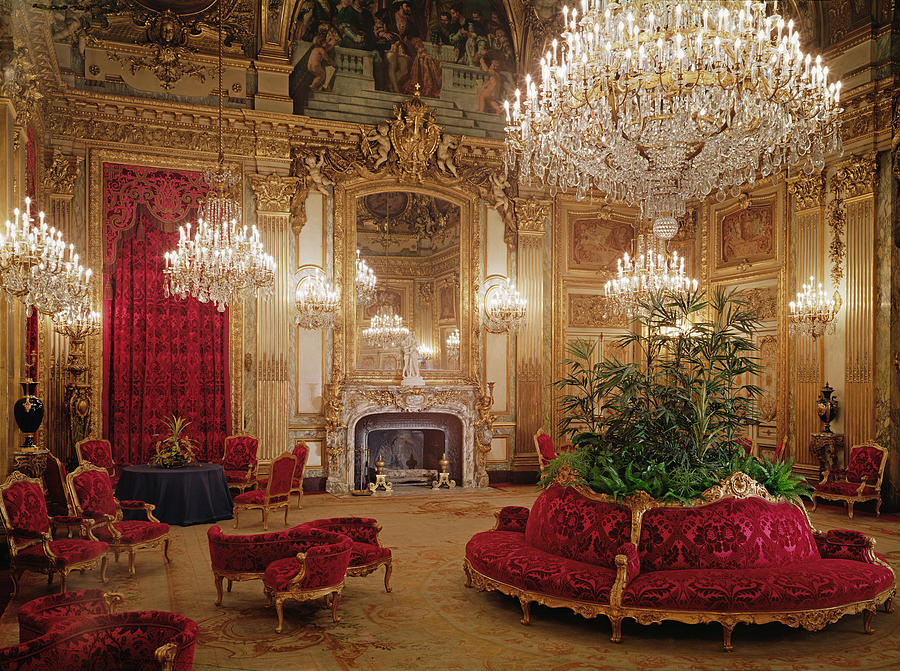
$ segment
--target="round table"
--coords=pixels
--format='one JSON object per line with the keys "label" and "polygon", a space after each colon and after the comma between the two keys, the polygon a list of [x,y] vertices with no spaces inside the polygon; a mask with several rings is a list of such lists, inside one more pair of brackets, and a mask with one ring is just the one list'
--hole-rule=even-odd
{"label": "round table", "polygon": [[121,500],[136,500],[154,504],[156,508],[153,514],[163,522],[183,526],[207,523],[232,518],[233,503],[223,468],[220,464],[203,463],[172,469],[148,465],[127,466],[123,468],[116,488],[116,497]]}

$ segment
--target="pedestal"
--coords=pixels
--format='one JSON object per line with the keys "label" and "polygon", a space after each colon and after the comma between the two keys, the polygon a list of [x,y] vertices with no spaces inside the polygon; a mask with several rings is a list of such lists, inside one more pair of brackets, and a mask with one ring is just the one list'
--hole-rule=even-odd
{"label": "pedestal", "polygon": [[34,478],[41,478],[43,473],[46,468],[49,454],[49,450],[40,449],[35,450],[20,450],[14,452],[14,464],[13,469]]}
{"label": "pedestal", "polygon": [[828,433],[812,433],[809,445],[809,452],[819,460],[820,470],[820,481],[825,470],[831,470],[837,468],[837,453],[843,454],[844,450],[845,438],[843,434]]}

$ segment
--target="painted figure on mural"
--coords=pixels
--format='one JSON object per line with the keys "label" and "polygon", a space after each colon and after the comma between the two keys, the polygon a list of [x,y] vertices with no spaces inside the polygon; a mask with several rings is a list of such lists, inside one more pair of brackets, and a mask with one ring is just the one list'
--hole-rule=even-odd
{"label": "painted figure on mural", "polygon": [[289,81],[289,92],[294,102],[294,114],[303,114],[310,91],[330,88],[330,82],[334,72],[334,48],[338,41],[338,34],[327,24],[320,24],[318,31],[306,53],[300,59],[292,72]]}

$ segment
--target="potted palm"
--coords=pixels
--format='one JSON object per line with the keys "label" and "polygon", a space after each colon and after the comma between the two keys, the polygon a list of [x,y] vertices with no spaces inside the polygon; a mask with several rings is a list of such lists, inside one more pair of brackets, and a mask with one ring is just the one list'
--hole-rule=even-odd
{"label": "potted palm", "polygon": [[617,346],[637,353],[632,363],[611,356],[593,364],[594,346],[579,340],[568,347],[567,375],[553,384],[560,393],[561,431],[569,436],[576,450],[561,454],[544,472],[543,485],[550,484],[563,464],[573,469],[583,483],[602,493],[623,497],[644,490],[657,500],[690,501],[738,469],[764,485],[773,495],[791,498],[808,493],[809,488],[804,479],[792,475],[790,462],[760,460],[743,450],[748,425],[756,423],[756,400],[761,390],[751,382],[760,371],[753,335],[759,325],[754,312],[738,292],[727,292],[719,287],[709,298],[700,290],[685,295],[659,294],[642,304],[636,319],[636,328],[618,339]]}
{"label": "potted palm", "polygon": [[192,439],[186,434],[185,429],[191,423],[184,418],[174,414],[170,417],[164,418],[160,421],[168,435],[156,443],[156,452],[149,463],[166,468],[179,468],[196,461],[195,450],[196,445]]}

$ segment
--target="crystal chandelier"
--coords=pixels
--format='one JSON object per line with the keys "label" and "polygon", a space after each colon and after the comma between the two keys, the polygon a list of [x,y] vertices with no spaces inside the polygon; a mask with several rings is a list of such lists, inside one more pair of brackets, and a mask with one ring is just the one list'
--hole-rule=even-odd
{"label": "crystal chandelier", "polygon": [[91,310],[90,304],[85,300],[80,305],[70,306],[52,316],[51,320],[54,330],[74,341],[83,341],[88,337],[99,334],[102,330],[102,312]]}
{"label": "crystal chandelier", "polygon": [[374,272],[364,259],[360,258],[360,250],[356,249],[356,286],[357,302],[361,305],[370,305],[374,303],[377,295],[376,286],[377,279]]}
{"label": "crystal chandelier", "polygon": [[363,337],[370,346],[381,348],[397,348],[410,333],[409,329],[403,325],[403,318],[388,308],[371,318],[370,326],[362,330]]}
{"label": "crystal chandelier", "polygon": [[340,301],[340,292],[332,287],[327,281],[321,268],[310,266],[301,271],[295,294],[297,314],[296,324],[305,329],[317,329],[331,326],[335,321]]}
{"label": "crystal chandelier", "polygon": [[445,346],[448,358],[453,359],[458,359],[460,352],[460,333],[459,329],[455,329],[447,335]]}
{"label": "crystal chandelier", "polygon": [[827,333],[833,333],[835,328],[834,321],[842,305],[842,298],[836,289],[831,298],[827,298],[821,282],[814,291],[814,278],[810,277],[809,282],[801,285],[801,291],[797,293],[796,301],[790,301],[790,328],[792,333],[811,337],[815,339]]}
{"label": "crystal chandelier", "polygon": [[725,0],[582,0],[581,11],[563,9],[565,31],[540,60],[540,78],[527,77],[524,93],[517,90],[514,103],[507,102],[506,165],[513,166],[518,161],[522,180],[528,185],[533,177],[562,190],[574,188],[579,200],[595,188],[611,199],[639,207],[660,237],[672,237],[689,198],[704,198],[714,191],[718,200],[737,193],[741,185],[779,172],[786,166],[801,166],[807,173],[823,168],[826,151],[842,151],[840,132],[840,82],[828,83],[828,68],[801,51],[795,24],[774,13],[778,3]]}
{"label": "crystal chandelier", "polygon": [[223,143],[222,20],[220,3],[219,14],[218,59],[219,98],[218,103],[218,162],[216,170],[204,174],[211,191],[199,208],[197,225],[192,236],[190,223],[179,228],[179,239],[176,250],[165,253],[166,295],[185,299],[189,294],[202,303],[214,302],[219,312],[224,312],[229,302],[247,290],[274,289],[275,263],[273,257],[265,252],[256,225],[249,229],[239,224],[241,203],[229,194],[241,181],[241,176],[225,170]]}
{"label": "crystal chandelier", "polygon": [[494,276],[487,279],[481,288],[480,295],[483,310],[482,321],[486,330],[492,333],[507,333],[515,331],[524,321],[526,314],[526,300],[521,297],[509,279],[501,276]]}
{"label": "crystal chandelier", "polygon": [[39,224],[31,215],[31,199],[25,198],[25,211],[14,210],[15,222],[6,221],[5,234],[0,235],[0,284],[7,293],[22,300],[26,307],[26,316],[30,317],[35,309],[44,314],[52,315],[69,306],[79,304],[87,294],[92,272],[81,265],[72,245],[66,245],[62,238],[62,233],[46,223],[44,212],[39,212]]}
{"label": "crystal chandelier", "polygon": [[666,256],[665,241],[654,237],[648,240],[642,235],[638,235],[637,257],[631,257],[627,252],[619,259],[616,277],[606,282],[605,289],[607,304],[617,312],[632,316],[638,311],[640,304],[661,293],[680,294],[697,290],[697,280],[687,277],[684,270],[684,258],[673,251],[670,256]]}
{"label": "crystal chandelier", "polygon": [[435,350],[431,346],[425,345],[419,345],[417,348],[417,355],[419,359],[423,362],[428,362],[434,359],[436,355]]}

